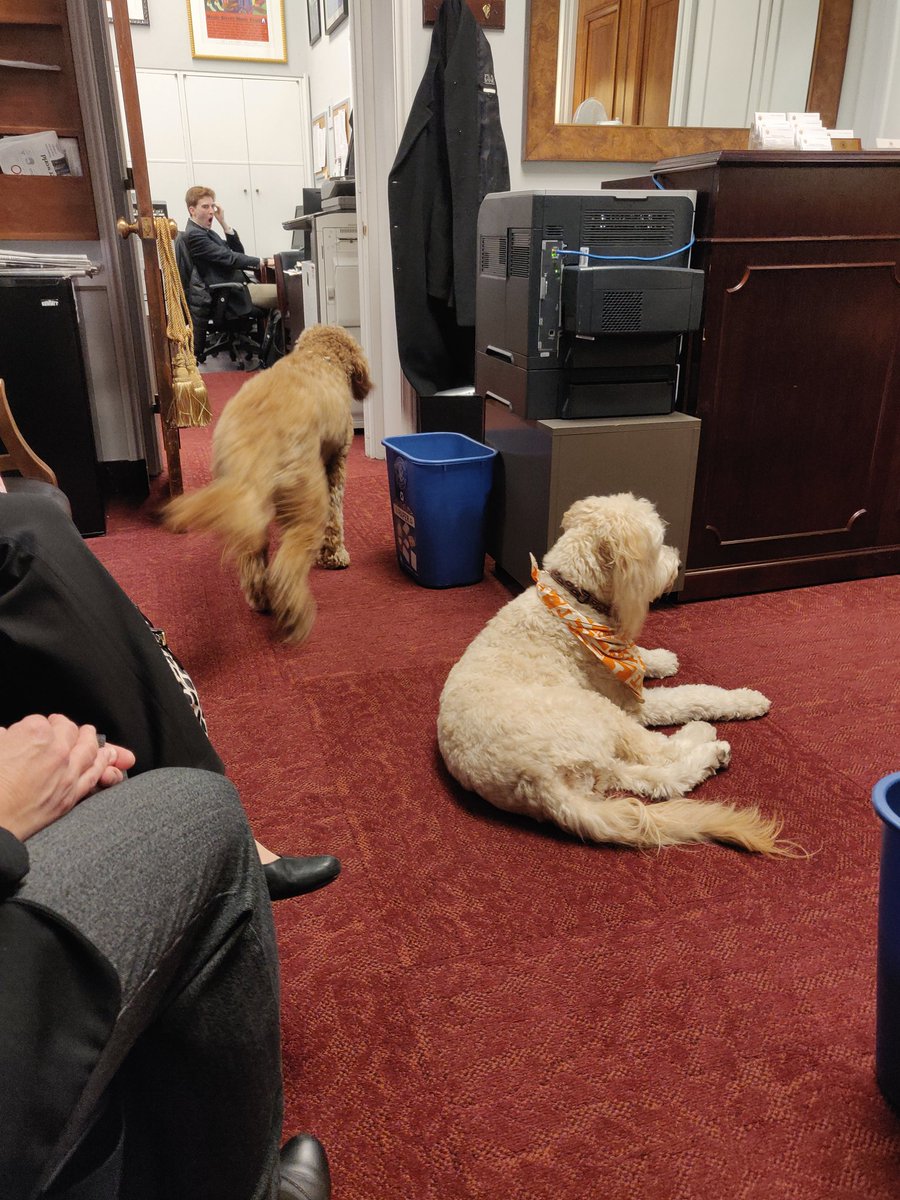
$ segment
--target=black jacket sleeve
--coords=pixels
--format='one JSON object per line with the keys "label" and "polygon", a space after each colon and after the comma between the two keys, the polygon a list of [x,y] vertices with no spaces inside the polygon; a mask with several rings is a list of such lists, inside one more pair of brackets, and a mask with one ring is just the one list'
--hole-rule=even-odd
{"label": "black jacket sleeve", "polygon": [[224,774],[224,766],[204,733],[143,617],[86,545],[71,520],[51,498],[0,494],[0,680],[0,726],[7,726],[32,713],[63,713],[78,724],[92,724],[112,742],[130,748],[138,759],[132,775],[163,766],[197,767]]}
{"label": "black jacket sleeve", "polygon": [[236,269],[257,269],[261,263],[259,258],[245,254],[238,235],[233,231],[224,240],[211,230],[189,227],[187,231],[188,250],[201,277],[205,278],[209,267],[219,274]]}
{"label": "black jacket sleeve", "polygon": [[8,830],[0,826],[0,902],[13,891],[29,871],[29,857],[26,845]]}

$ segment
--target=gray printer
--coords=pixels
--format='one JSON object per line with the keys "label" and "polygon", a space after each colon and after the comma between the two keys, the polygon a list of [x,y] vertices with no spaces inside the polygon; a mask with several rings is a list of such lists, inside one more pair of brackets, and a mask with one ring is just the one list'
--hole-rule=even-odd
{"label": "gray printer", "polygon": [[675,405],[681,333],[699,328],[703,293],[703,272],[688,268],[695,199],[694,192],[606,190],[590,194],[541,191],[488,194],[480,207],[477,230],[479,259],[476,287],[476,393],[497,401],[525,420],[576,419],[670,413]]}

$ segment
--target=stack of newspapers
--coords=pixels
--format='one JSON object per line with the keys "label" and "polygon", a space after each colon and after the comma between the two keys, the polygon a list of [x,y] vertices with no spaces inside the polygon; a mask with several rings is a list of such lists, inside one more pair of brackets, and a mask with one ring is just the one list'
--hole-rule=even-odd
{"label": "stack of newspapers", "polygon": [[78,176],[83,175],[77,139],[69,137],[59,138],[55,130],[46,130],[25,135],[0,137],[0,172],[7,175]]}
{"label": "stack of newspapers", "polygon": [[94,276],[100,268],[84,254],[74,254],[14,251],[0,246],[0,275],[33,275],[63,277],[78,275]]}

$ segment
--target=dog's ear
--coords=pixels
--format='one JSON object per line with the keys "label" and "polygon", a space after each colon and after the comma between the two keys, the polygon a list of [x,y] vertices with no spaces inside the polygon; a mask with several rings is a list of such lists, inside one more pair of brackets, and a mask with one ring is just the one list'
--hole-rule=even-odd
{"label": "dog's ear", "polygon": [[601,545],[600,553],[609,564],[612,606],[618,628],[629,641],[636,639],[646,619],[651,601],[660,593],[660,554],[662,546],[662,527],[654,512],[652,520],[647,520],[644,514],[631,513],[617,524],[613,537]]}
{"label": "dog's ear", "polygon": [[561,528],[565,532],[584,521],[590,512],[592,504],[594,503],[594,498],[588,498],[576,501],[569,507],[563,515],[561,521]]}
{"label": "dog's ear", "polygon": [[350,384],[353,397],[357,400],[364,400],[373,388],[373,384],[369,374],[368,363],[361,349],[357,345],[352,353],[350,363]]}

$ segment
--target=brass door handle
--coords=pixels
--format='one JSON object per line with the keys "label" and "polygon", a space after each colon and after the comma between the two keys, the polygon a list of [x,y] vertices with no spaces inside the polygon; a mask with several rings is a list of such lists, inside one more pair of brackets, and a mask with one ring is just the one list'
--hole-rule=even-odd
{"label": "brass door handle", "polygon": [[[123,240],[136,233],[143,240],[155,240],[156,234],[153,220],[149,218],[139,218],[130,224],[123,218],[119,218],[116,223],[117,231]],[[177,222],[170,218],[168,222],[171,235],[174,240],[178,232]]]}

